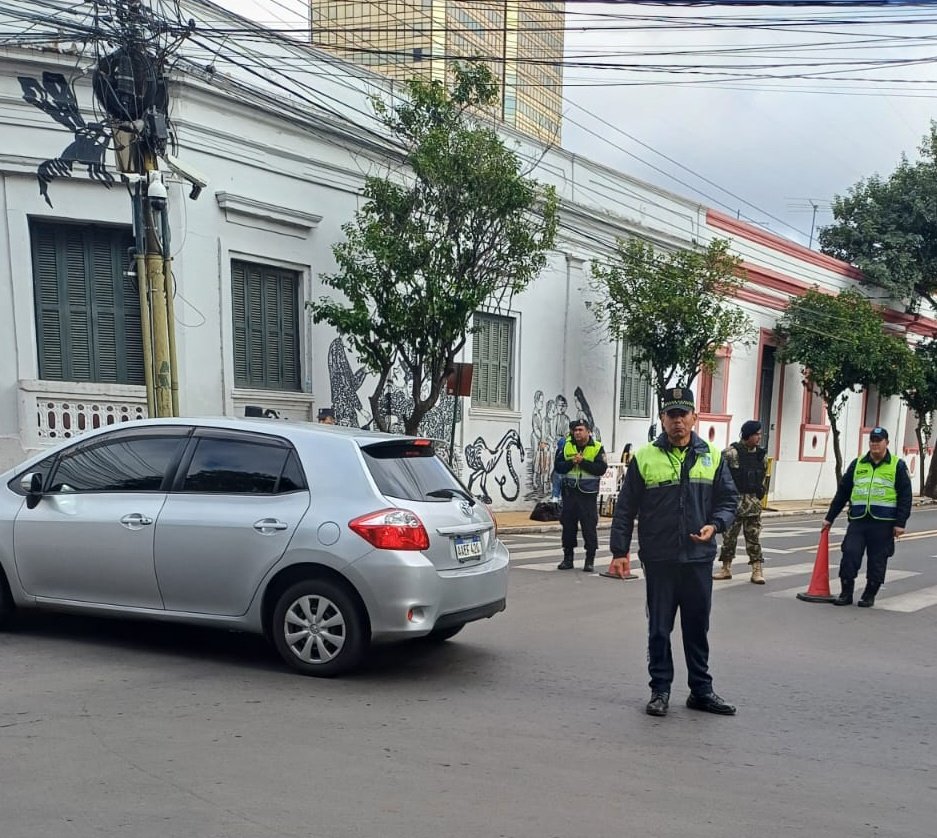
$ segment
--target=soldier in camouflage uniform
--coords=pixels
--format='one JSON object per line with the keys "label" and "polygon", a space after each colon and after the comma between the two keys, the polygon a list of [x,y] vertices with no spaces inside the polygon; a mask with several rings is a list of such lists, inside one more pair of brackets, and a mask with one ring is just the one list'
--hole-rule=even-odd
{"label": "soldier in camouflage uniform", "polygon": [[758,446],[761,440],[761,422],[750,420],[743,424],[741,431],[741,441],[733,444],[722,453],[740,495],[739,509],[735,521],[723,536],[720,558],[723,567],[712,575],[714,580],[732,579],[731,565],[735,555],[739,531],[743,532],[751,570],[751,582],[755,584],[765,584],[763,572],[763,552],[760,544],[761,526],[761,500],[766,491],[766,450]]}

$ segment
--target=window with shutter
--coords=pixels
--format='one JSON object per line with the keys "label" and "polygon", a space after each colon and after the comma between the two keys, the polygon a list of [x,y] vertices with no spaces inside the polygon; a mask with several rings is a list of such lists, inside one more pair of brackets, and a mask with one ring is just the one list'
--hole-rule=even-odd
{"label": "window with shutter", "polygon": [[300,390],[300,356],[299,347],[300,303],[299,298],[300,276],[297,272],[264,265],[233,260],[231,269],[232,279],[232,303],[235,383],[236,387],[296,391]]}
{"label": "window with shutter", "polygon": [[40,378],[50,380],[83,381],[142,385],[144,381],[142,340],[138,291],[135,278],[130,273],[130,250],[133,244],[131,232],[127,228],[34,222],[30,225]]}
{"label": "window with shutter", "polygon": [[619,411],[621,417],[638,417],[642,418],[650,416],[650,388],[647,377],[642,371],[641,367],[634,359],[634,348],[628,344],[623,344],[621,359]]}
{"label": "window with shutter", "polygon": [[478,312],[473,319],[477,330],[473,337],[473,365],[472,402],[475,406],[497,409],[512,409],[514,365],[514,318]]}

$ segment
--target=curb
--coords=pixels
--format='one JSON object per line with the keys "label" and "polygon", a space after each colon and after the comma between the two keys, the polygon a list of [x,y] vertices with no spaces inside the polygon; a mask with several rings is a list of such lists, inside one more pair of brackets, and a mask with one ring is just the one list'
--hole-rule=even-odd
{"label": "curb", "polygon": [[[498,533],[507,535],[514,534],[560,532],[562,528],[560,523],[533,523],[529,526],[521,525],[498,526]],[[828,506],[821,507],[812,507],[793,510],[766,510],[762,512],[762,519],[817,515],[825,513]],[[926,498],[916,498],[911,506],[915,507],[936,505],[937,501]],[[611,525],[611,519],[604,519],[599,521],[597,529],[609,529]]]}

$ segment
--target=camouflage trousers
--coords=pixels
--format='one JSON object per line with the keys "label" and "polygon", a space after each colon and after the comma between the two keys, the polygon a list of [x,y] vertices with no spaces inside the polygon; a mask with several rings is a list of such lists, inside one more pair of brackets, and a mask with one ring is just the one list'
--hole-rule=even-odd
{"label": "camouflage trousers", "polygon": [[749,563],[760,562],[764,561],[760,539],[762,527],[760,499],[752,495],[743,495],[740,501],[738,514],[733,524],[723,535],[721,552],[719,558],[720,562],[732,562],[736,553],[739,532],[743,531]]}

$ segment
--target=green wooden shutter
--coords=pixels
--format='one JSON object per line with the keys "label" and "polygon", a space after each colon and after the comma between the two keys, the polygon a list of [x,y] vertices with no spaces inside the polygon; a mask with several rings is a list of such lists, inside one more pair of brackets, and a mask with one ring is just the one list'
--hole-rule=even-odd
{"label": "green wooden shutter", "polygon": [[513,362],[514,322],[512,318],[476,313],[474,322],[478,329],[474,336],[473,345],[473,376],[472,401],[479,406],[510,410],[513,385]]}
{"label": "green wooden shutter", "polygon": [[128,276],[131,237],[128,230],[87,225],[35,223],[31,226],[39,367],[39,374],[42,379],[137,384],[144,383],[139,298],[134,279]]}
{"label": "green wooden shutter", "polygon": [[299,275],[295,272],[242,262],[232,262],[232,311],[234,326],[234,352],[235,386],[281,390],[300,390],[299,331]]}
{"label": "green wooden shutter", "polygon": [[619,411],[621,416],[649,417],[650,397],[650,390],[648,381],[642,370],[641,366],[635,362],[633,347],[626,343],[622,345],[620,384]]}

